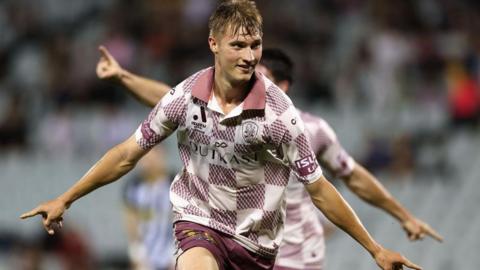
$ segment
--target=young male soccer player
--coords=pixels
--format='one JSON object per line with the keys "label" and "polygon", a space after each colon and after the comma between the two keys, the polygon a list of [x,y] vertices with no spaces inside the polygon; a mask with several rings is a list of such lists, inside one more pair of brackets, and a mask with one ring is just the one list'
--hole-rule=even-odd
{"label": "young male soccer player", "polygon": [[[299,110],[298,112],[305,125],[305,130],[310,140],[314,151],[323,168],[325,168],[333,175],[341,178],[354,193],[367,202],[386,211],[400,222],[411,240],[418,240],[428,235],[441,242],[442,238],[427,224],[418,219],[401,206],[367,170],[353,160],[349,154],[344,150],[330,126],[322,118],[314,116]],[[302,184],[295,180],[291,179],[287,187],[286,198],[286,216],[283,240],[280,245],[274,269],[322,269],[324,258],[324,242],[322,226],[315,212],[316,210]],[[117,83],[123,85],[140,100],[152,108],[161,98],[170,91],[171,87],[162,82],[158,82],[130,73],[122,68],[105,47],[99,47],[102,55],[97,66],[97,76],[102,79],[115,79]],[[287,93],[293,81],[293,64],[290,58],[279,49],[264,49],[261,60],[255,69],[265,75],[284,91]],[[294,178],[293,173],[290,178]]]}
{"label": "young male soccer player", "polygon": [[357,218],[354,212],[322,174],[304,131],[304,125],[290,101],[280,89],[254,70],[262,55],[262,19],[253,1],[227,1],[220,4],[212,15],[209,22],[210,34],[208,39],[210,48],[214,55],[214,66],[198,72],[175,87],[156,106],[132,137],[109,151],[69,190],[55,199],[47,202],[24,214],[21,218],[42,215],[45,229],[50,233],[54,233],[54,224],[61,225],[63,212],[76,200],[97,188],[116,180],[132,169],[138,160],[153,147],[177,129],[178,147],[184,167],[172,183],[170,195],[175,216],[175,234],[178,248],[177,268],[182,269],[272,269],[282,234],[285,190],[292,170],[296,175],[296,179],[304,184],[314,204],[335,224],[347,232],[369,252],[381,268],[386,270],[401,269],[403,265],[415,269],[421,269],[399,254],[385,249],[373,240]]}

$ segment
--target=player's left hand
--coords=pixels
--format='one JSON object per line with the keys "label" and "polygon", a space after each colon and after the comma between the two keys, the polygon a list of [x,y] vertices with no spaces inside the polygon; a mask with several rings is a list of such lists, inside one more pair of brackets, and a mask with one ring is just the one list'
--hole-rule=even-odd
{"label": "player's left hand", "polygon": [[404,269],[403,266],[405,266],[412,269],[421,270],[421,267],[413,263],[399,253],[383,248],[381,248],[375,255],[374,253],[374,258],[377,264],[381,269],[386,270],[399,270]]}
{"label": "player's left hand", "polygon": [[439,242],[443,242],[443,237],[439,234],[426,223],[416,218],[411,218],[402,223],[402,227],[406,232],[408,237],[411,241],[422,240],[425,236],[429,236],[438,241]]}

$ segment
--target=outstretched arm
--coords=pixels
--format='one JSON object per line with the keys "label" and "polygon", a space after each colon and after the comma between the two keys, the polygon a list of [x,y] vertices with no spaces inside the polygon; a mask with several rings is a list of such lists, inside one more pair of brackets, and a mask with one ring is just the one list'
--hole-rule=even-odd
{"label": "outstretched arm", "polygon": [[150,107],[154,107],[163,96],[171,90],[170,86],[162,82],[156,81],[136,75],[122,68],[116,60],[104,46],[100,46],[99,49],[101,56],[97,64],[96,71],[98,78],[103,79],[111,80],[123,86],[141,102]]}
{"label": "outstretched arm", "polygon": [[61,227],[62,223],[62,216],[65,210],[75,201],[85,195],[102,186],[110,183],[118,179],[132,169],[140,158],[149,151],[141,148],[136,142],[134,135],[122,143],[109,150],[86,174],[67,191],[55,199],[41,204],[32,210],[22,215],[22,219],[28,218],[37,215],[42,215],[43,221],[43,225],[49,234],[54,234],[54,228],[57,226]]}
{"label": "outstretched arm", "polygon": [[418,219],[399,203],[384,187],[378,180],[363,167],[359,164],[356,164],[351,174],[342,178],[351,190],[362,199],[372,205],[382,209],[397,219],[402,225],[411,241],[421,239],[426,235],[428,235],[440,242],[444,239],[441,236],[427,224]]}
{"label": "outstretched arm", "polygon": [[404,265],[413,269],[422,269],[414,264],[400,254],[386,249],[381,246],[371,237],[347,202],[342,197],[335,188],[322,176],[319,180],[307,185],[306,188],[310,195],[313,203],[318,209],[322,211],[327,218],[350,235],[366,249],[374,258],[377,264],[384,270],[389,270],[402,269],[401,266]]}

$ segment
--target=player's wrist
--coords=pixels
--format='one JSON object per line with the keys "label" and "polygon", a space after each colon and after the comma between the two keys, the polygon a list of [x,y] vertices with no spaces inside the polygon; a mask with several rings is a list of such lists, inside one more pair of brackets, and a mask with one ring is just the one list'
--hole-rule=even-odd
{"label": "player's wrist", "polygon": [[131,74],[126,70],[120,67],[119,70],[119,71],[116,75],[116,77],[117,81],[124,85],[126,80],[130,77]]}
{"label": "player's wrist", "polygon": [[406,211],[404,211],[399,215],[398,219],[399,221],[402,225],[403,226],[409,223],[415,223],[415,217]]}
{"label": "player's wrist", "polygon": [[377,259],[380,254],[382,254],[385,249],[379,244],[375,242],[374,241],[372,245],[368,250],[369,252],[373,258]]}
{"label": "player's wrist", "polygon": [[63,196],[60,196],[56,198],[56,201],[62,205],[65,209],[68,209],[70,206],[72,202]]}

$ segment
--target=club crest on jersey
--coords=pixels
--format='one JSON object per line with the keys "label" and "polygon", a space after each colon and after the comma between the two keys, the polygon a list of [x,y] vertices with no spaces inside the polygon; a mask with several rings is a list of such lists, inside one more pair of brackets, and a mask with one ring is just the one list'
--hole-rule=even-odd
{"label": "club crest on jersey", "polygon": [[242,125],[242,135],[245,142],[250,143],[254,143],[256,139],[258,131],[258,125],[255,123],[250,121],[248,122],[244,122]]}

